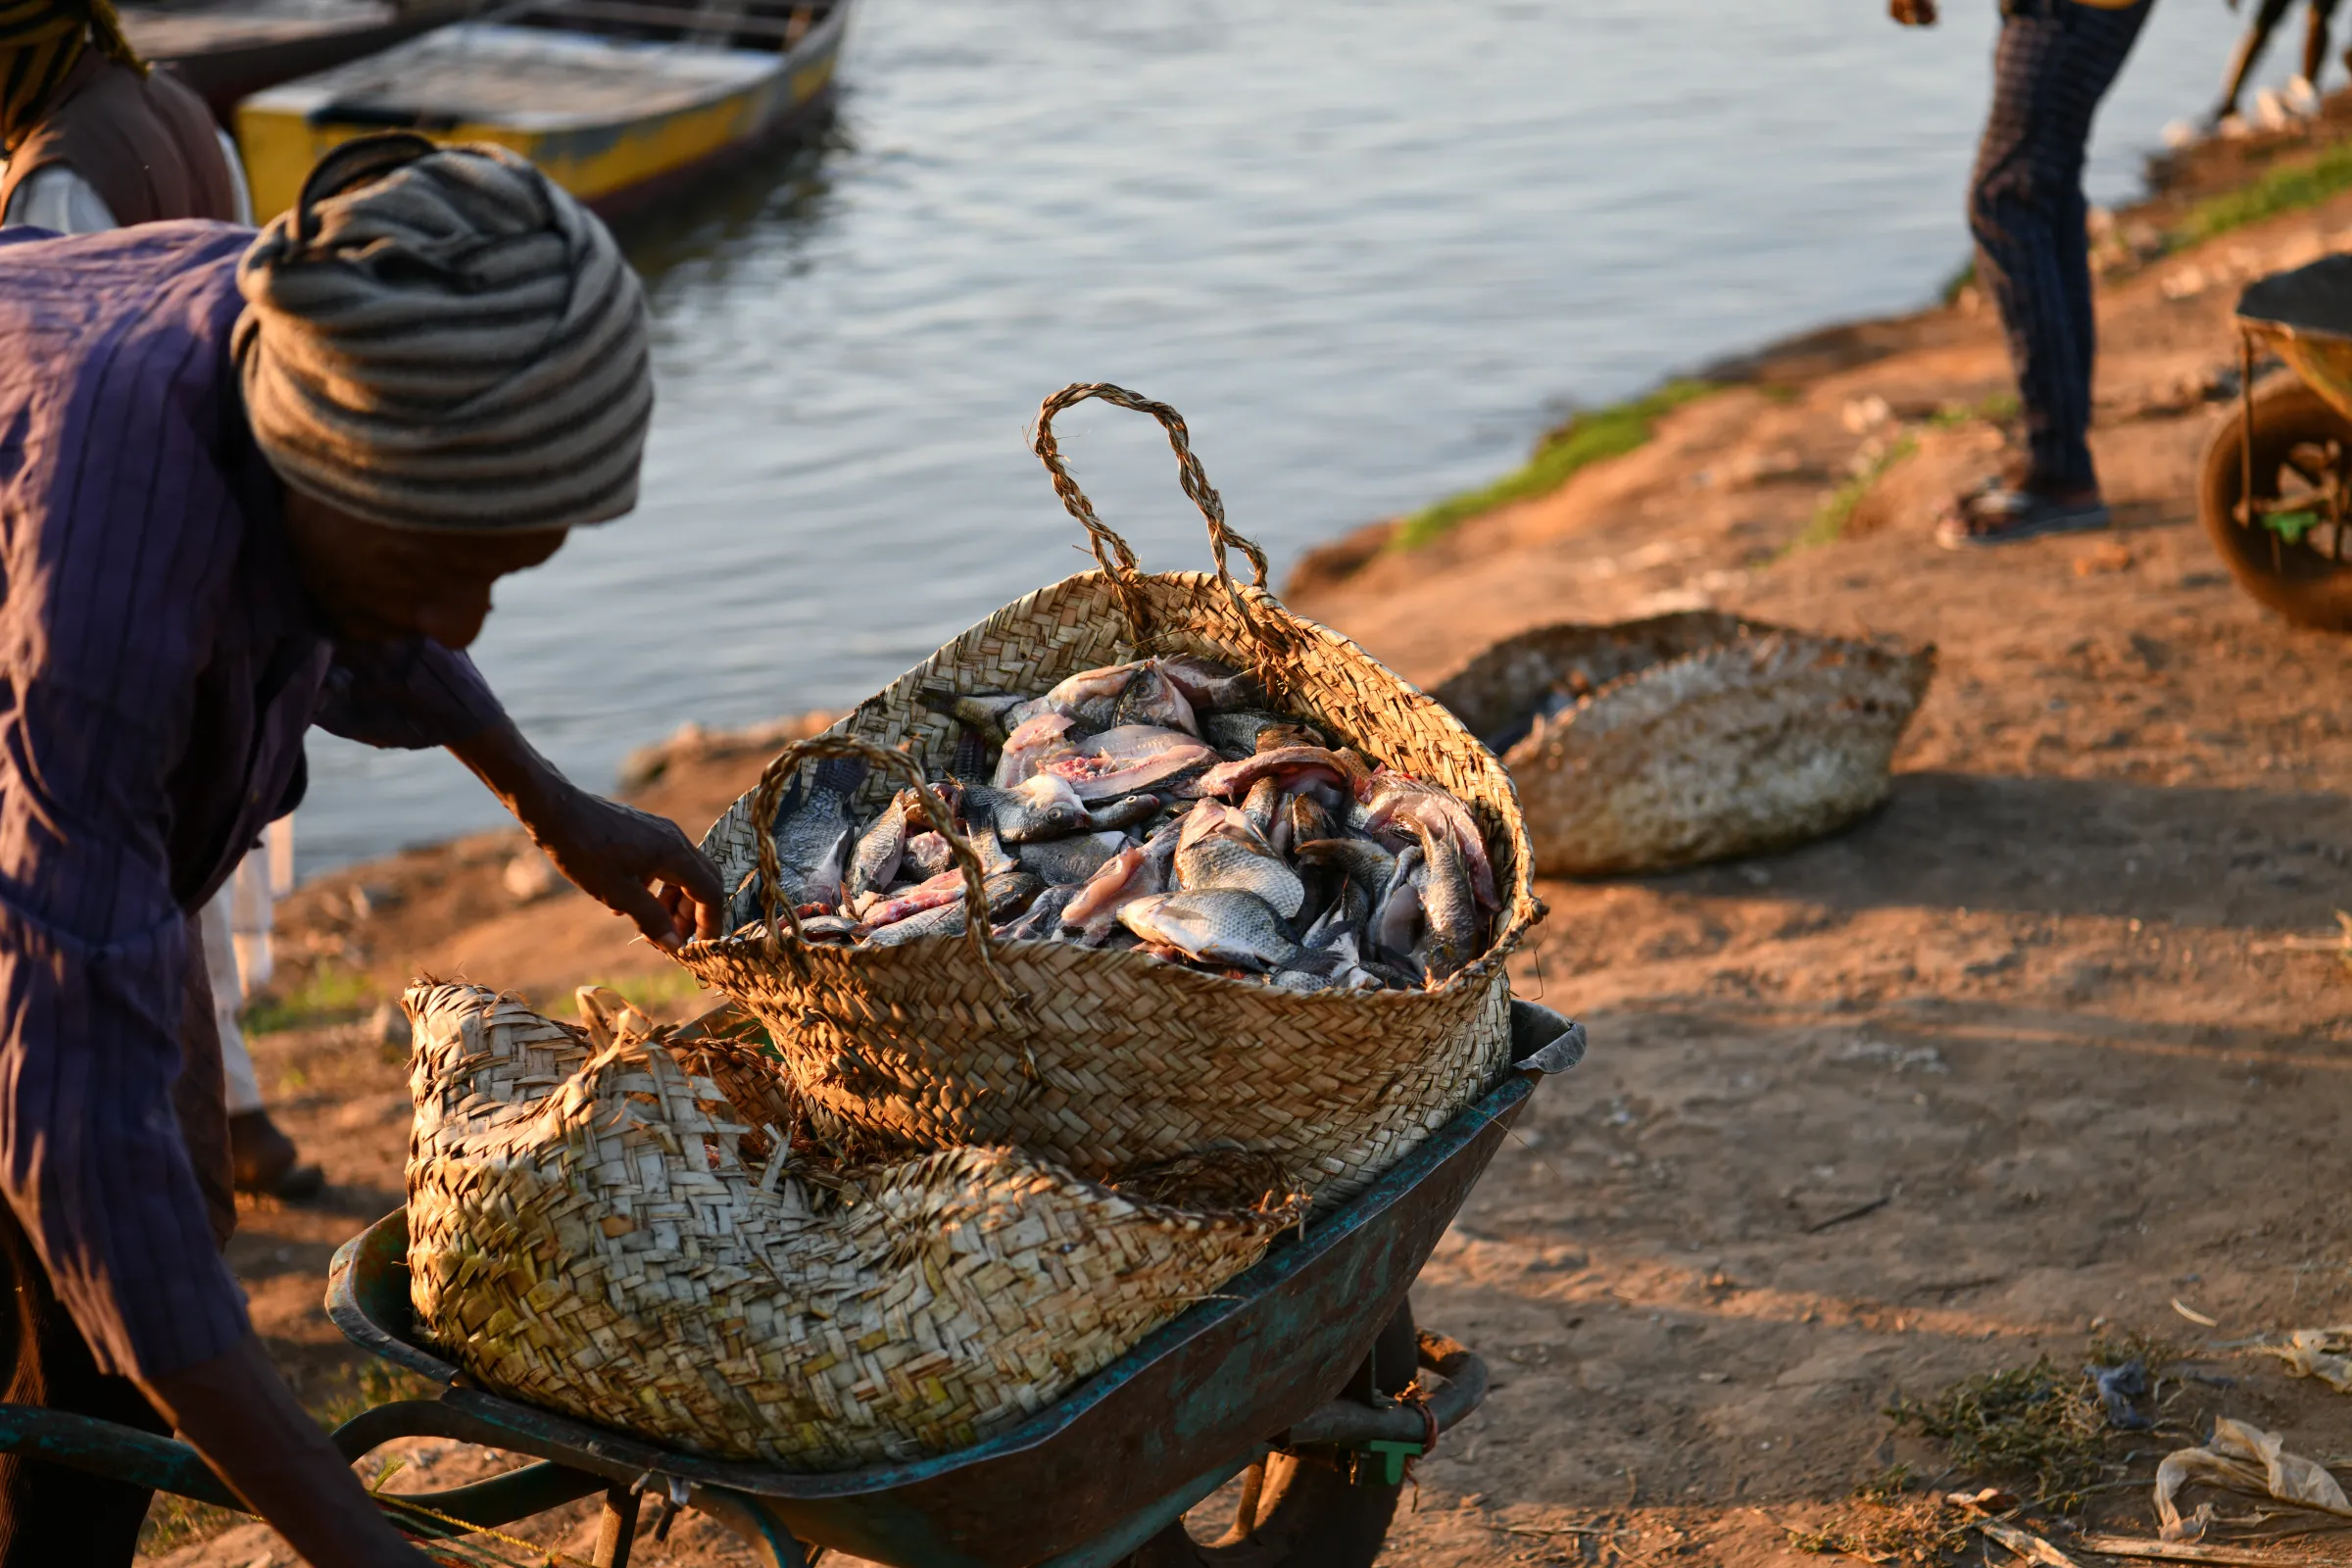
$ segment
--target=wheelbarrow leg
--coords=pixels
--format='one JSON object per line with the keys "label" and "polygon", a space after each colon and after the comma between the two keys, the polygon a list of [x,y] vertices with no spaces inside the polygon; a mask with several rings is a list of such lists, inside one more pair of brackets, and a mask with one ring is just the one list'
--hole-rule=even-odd
{"label": "wheelbarrow leg", "polygon": [[641,1501],[641,1494],[627,1486],[616,1484],[607,1489],[594,1560],[594,1568],[628,1568]]}

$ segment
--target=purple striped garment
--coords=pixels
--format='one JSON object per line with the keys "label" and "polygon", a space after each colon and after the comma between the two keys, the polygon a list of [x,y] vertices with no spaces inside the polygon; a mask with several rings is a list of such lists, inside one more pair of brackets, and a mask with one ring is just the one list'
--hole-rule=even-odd
{"label": "purple striped garment", "polygon": [[338,644],[301,592],[279,519],[278,483],[247,433],[227,344],[241,306],[233,272],[250,231],[191,220],[65,239],[24,228],[0,232],[0,1185],[105,1371],[156,1376],[212,1358],[248,1331],[243,1297],[219,1257],[168,1093],[178,1066],[187,948],[182,921],[223,883],[264,823],[293,808],[303,789],[302,735],[312,722],[369,744],[416,748],[459,741],[502,716],[468,660],[430,644]]}

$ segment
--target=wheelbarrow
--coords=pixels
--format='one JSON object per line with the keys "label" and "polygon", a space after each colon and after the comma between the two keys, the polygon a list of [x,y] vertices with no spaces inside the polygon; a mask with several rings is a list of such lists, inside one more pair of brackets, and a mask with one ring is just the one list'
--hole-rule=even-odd
{"label": "wheelbarrow", "polygon": [[[2199,520],[2233,576],[2252,597],[2298,624],[2341,631],[2352,630],[2352,257],[2332,256],[2299,269],[2257,279],[2241,294],[2236,315],[2241,346],[2240,408],[2215,435],[2205,454],[2199,488]],[[2255,386],[2257,355],[2266,351],[2283,361],[2287,370]]]}
{"label": "wheelbarrow", "polygon": [[[438,1396],[379,1404],[340,1426],[332,1440],[354,1461],[393,1439],[427,1436],[474,1444],[533,1461],[483,1482],[428,1494],[376,1494],[391,1519],[416,1539],[457,1541],[602,1494],[596,1568],[627,1568],[642,1509],[700,1511],[746,1540],[771,1568],[805,1568],[827,1548],[905,1568],[1368,1568],[1380,1550],[1411,1462],[1482,1402],[1488,1371],[1471,1349],[1413,1326],[1406,1292],[1540,1080],[1582,1059],[1583,1028],[1535,1004],[1512,1002],[1512,1066],[1499,1083],[1356,1197],[1308,1223],[1212,1298],[1192,1307],[1050,1407],[977,1445],[932,1458],[822,1475],[695,1457],[486,1392],[424,1341],[411,1321],[405,1212],[390,1213],[342,1247],[330,1266],[328,1315],[356,1346],[440,1385]],[[0,1449],[236,1509],[244,1506],[187,1445],[94,1419],[26,1405],[0,1405]],[[1208,1541],[1186,1514],[1236,1480],[1232,1526]]]}

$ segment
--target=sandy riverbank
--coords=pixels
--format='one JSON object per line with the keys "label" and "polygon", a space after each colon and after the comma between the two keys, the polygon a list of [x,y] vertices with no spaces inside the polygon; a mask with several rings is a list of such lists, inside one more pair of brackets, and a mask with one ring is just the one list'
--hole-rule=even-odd
{"label": "sandy riverbank", "polygon": [[[1293,602],[1427,682],[1494,637],[1556,618],[1611,620],[1697,603],[1807,627],[1889,632],[1938,646],[1941,673],[1901,753],[1891,804],[1847,835],[1789,854],[1674,876],[1543,887],[1551,910],[1517,983],[1590,1024],[1591,1060],[1544,1094],[1422,1278],[1418,1316],[1485,1350],[1498,1375],[1489,1405],[1428,1465],[1387,1561],[1447,1565],[1617,1561],[1800,1562],[1788,1531],[1838,1515],[1852,1487],[1899,1458],[1927,1477],[1946,1468],[1935,1446],[1891,1432],[1883,1407],[1988,1367],[2081,1359],[2094,1327],[2201,1343],[2352,1316],[2341,1108],[2352,1084],[2352,982],[2335,956],[2285,942],[2332,930],[2352,860],[2352,738],[2342,711],[2352,642],[2284,626],[2231,588],[2195,527],[2192,495],[2239,279],[2352,245],[2352,194],[2122,270],[2103,287],[2098,456],[2120,521],[2112,534],[1958,558],[1928,541],[1933,504],[1997,457],[2006,368],[1988,312],[1960,306],[1823,334],[1746,366],[1747,381],[1663,415],[1651,443],[1402,556],[1363,547],[1300,575]],[[513,835],[486,835],[324,876],[288,905],[281,1022],[256,1049],[292,1130],[326,1162],[335,1185],[316,1208],[253,1207],[230,1253],[275,1350],[320,1407],[379,1395],[317,1307],[331,1247],[399,1200],[407,1107],[401,1053],[349,1022],[416,972],[479,978],[556,1004],[581,980],[617,981],[674,1012],[692,1001],[664,961],[576,893],[537,893]],[[2352,1400],[2220,1351],[2166,1385],[2168,1433],[2139,1443],[2131,1478],[2210,1413],[2282,1430],[2300,1453],[2352,1453]],[[685,749],[635,797],[697,830],[753,779],[765,750]],[[292,1560],[251,1525],[160,1559],[214,1568]],[[2233,150],[2189,170],[2169,203],[2124,220],[2156,226],[2250,171]],[[748,1562],[707,1531],[683,1526],[642,1564]],[[2145,1492],[2098,1493],[2089,1517],[2149,1534]],[[419,1454],[415,1485],[443,1485],[479,1461],[453,1447]],[[1821,543],[1825,505],[1860,471],[1843,527]],[[2209,1332],[2175,1315],[2176,1297],[2220,1322]]]}

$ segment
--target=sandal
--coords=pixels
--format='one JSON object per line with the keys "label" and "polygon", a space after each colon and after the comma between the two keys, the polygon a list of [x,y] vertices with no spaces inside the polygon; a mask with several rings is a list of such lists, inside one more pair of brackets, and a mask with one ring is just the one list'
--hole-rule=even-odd
{"label": "sandal", "polygon": [[1943,548],[1957,550],[2001,545],[2043,536],[2105,529],[2112,520],[2103,498],[2060,499],[2016,488],[2004,481],[1993,478],[1978,490],[1958,498],[1937,520],[1936,539]]}

